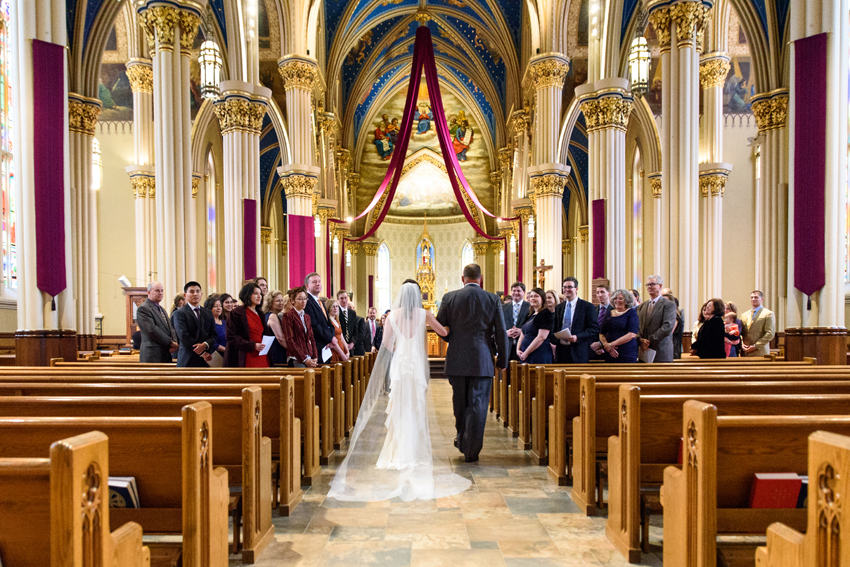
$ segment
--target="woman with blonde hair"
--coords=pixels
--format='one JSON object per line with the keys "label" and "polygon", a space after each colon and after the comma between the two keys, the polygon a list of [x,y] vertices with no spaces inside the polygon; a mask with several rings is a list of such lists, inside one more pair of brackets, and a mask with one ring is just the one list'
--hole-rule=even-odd
{"label": "woman with blonde hair", "polygon": [[326,300],[325,304],[329,319],[333,326],[336,340],[336,344],[332,343],[329,345],[332,350],[331,362],[346,362],[349,358],[349,354],[348,347],[344,339],[339,319],[339,302],[335,299],[331,298]]}
{"label": "woman with blonde hair", "polygon": [[288,295],[283,294],[280,290],[272,290],[264,296],[263,312],[265,313],[269,336],[274,335],[276,339],[272,344],[269,351],[268,356],[270,366],[285,366],[287,363],[287,347],[281,323],[281,319],[283,315],[291,306]]}

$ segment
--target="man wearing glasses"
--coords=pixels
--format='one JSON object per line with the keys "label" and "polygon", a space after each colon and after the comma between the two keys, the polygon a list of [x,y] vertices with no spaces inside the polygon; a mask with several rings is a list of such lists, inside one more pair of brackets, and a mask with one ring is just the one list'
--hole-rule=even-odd
{"label": "man wearing glasses", "polygon": [[639,326],[639,345],[641,353],[640,359],[655,362],[672,362],[674,357],[672,335],[676,320],[676,308],[674,303],[661,295],[663,280],[659,275],[649,275],[646,285],[649,297],[638,306]]}
{"label": "man wearing glasses", "polygon": [[559,364],[584,364],[588,362],[591,354],[590,344],[598,339],[599,333],[596,310],[591,303],[581,299],[577,296],[578,280],[571,276],[564,279],[562,283],[562,291],[565,297],[565,301],[556,306],[554,332],[550,334],[550,340],[555,346],[555,361]]}

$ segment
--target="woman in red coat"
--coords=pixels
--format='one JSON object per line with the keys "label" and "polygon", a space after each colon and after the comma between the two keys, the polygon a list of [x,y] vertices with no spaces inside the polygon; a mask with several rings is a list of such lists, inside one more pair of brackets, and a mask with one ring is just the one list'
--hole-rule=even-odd
{"label": "woman in red coat", "polygon": [[267,355],[258,355],[263,349],[262,337],[267,328],[261,307],[262,297],[260,287],[252,282],[245,285],[239,293],[239,298],[242,304],[232,310],[226,321],[227,346],[224,357],[224,367],[259,367],[263,368],[269,366]]}
{"label": "woman in red coat", "polygon": [[287,345],[288,365],[292,367],[306,367],[313,368],[318,365],[318,353],[309,315],[304,312],[307,302],[307,293],[305,287],[299,287],[289,291],[288,294],[293,302],[293,308],[286,312],[281,319],[283,334]]}

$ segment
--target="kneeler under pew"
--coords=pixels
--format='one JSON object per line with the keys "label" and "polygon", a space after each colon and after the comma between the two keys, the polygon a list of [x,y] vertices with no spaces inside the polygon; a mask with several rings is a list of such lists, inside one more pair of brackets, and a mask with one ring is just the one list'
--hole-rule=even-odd
{"label": "kneeler under pew", "polygon": [[183,567],[226,567],[228,563],[228,474],[224,468],[213,468],[213,431],[212,408],[209,403],[199,402],[183,408],[181,418],[0,418],[0,454],[15,458],[45,458],[54,440],[95,430],[104,432],[109,438],[108,471],[115,476],[134,476],[143,508],[111,508],[109,518],[111,526],[118,526],[130,521],[139,523],[146,534],[165,534],[182,535],[182,544],[156,544],[160,546],[181,546]]}
{"label": "kneeler under pew", "polygon": [[68,567],[87,567],[94,564],[103,567],[150,567],[150,549],[142,545],[142,528],[136,522],[125,523],[110,533],[110,515],[107,479],[109,475],[108,442],[106,435],[99,432],[90,432],[56,441],[49,445],[49,458],[0,458],[0,562],[5,567],[59,566]]}

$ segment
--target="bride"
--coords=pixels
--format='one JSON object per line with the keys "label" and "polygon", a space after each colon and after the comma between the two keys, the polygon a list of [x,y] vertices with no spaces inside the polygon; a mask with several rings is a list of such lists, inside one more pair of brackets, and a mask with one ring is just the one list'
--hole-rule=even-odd
{"label": "bride", "polygon": [[471,483],[468,479],[452,473],[448,463],[435,463],[432,454],[429,420],[427,393],[429,382],[429,367],[425,351],[426,323],[442,337],[449,333],[428,310],[422,309],[421,292],[417,283],[403,283],[393,308],[386,320],[383,339],[358,416],[347,454],[332,482],[328,497],[349,501],[376,501],[398,498],[402,500],[433,499],[459,493],[467,489]]}

